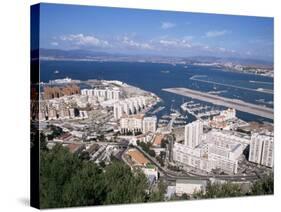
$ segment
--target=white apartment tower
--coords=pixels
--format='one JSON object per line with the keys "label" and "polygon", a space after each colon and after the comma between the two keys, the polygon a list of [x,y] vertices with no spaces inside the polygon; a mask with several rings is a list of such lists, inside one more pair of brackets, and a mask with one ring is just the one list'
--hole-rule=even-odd
{"label": "white apartment tower", "polygon": [[273,141],[273,137],[266,136],[267,138],[268,139],[264,139],[263,146],[262,156],[261,159],[261,164],[268,167],[273,167],[273,149],[274,151],[273,144],[274,146]]}
{"label": "white apartment tower", "polygon": [[251,136],[250,148],[249,157],[249,161],[266,166],[271,167],[273,167],[273,138],[272,136],[262,135],[256,133]]}
{"label": "white apartment tower", "polygon": [[260,164],[261,160],[262,149],[263,143],[263,137],[258,134],[253,134],[251,137],[250,146],[249,157],[249,161]]}
{"label": "white apartment tower", "polygon": [[185,128],[185,134],[184,141],[185,145],[189,147],[190,148],[194,148],[201,143],[203,132],[203,123],[199,120],[198,120],[186,125]]}
{"label": "white apartment tower", "polygon": [[144,117],[143,122],[143,133],[154,132],[156,131],[157,117],[155,116],[151,116],[153,117]]}

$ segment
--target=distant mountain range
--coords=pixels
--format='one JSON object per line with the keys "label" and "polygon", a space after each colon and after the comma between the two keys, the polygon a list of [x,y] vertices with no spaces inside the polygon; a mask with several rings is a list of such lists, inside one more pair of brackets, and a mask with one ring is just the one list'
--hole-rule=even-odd
{"label": "distant mountain range", "polygon": [[[75,50],[48,49],[47,49],[41,48],[40,51],[40,59],[54,59],[58,60],[63,59],[71,60],[70,59],[80,60],[83,59],[89,59],[89,60],[93,59],[98,60],[96,59],[107,60],[117,60],[124,61],[126,58],[126,61],[140,61],[138,60],[155,61],[153,60],[160,61],[158,60],[164,61],[165,59],[169,61],[174,60],[177,62],[182,61],[188,63],[228,63],[230,62],[235,64],[246,65],[259,65],[263,66],[272,67],[273,63],[269,61],[259,59],[226,57],[225,58],[221,57],[203,56],[181,57],[174,57],[154,55],[130,55],[115,53],[102,52],[98,52],[90,50],[83,50],[79,49]],[[38,54],[38,50],[34,50],[31,52],[31,56],[34,57]]]}
{"label": "distant mountain range", "polygon": [[239,64],[244,65],[249,65],[253,64],[260,65],[267,65],[271,66],[274,64],[270,61],[257,59],[247,58],[229,57],[224,57],[226,58],[221,57],[203,56],[195,56],[193,57],[187,57],[190,59],[196,61],[204,62],[209,63],[213,62],[224,63],[230,62]]}

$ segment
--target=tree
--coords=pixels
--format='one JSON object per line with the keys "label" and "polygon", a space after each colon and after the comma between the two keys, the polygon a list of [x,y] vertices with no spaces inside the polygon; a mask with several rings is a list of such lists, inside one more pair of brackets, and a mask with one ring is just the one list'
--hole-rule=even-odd
{"label": "tree", "polygon": [[251,188],[250,195],[260,195],[273,194],[274,192],[274,178],[272,173],[267,176],[253,183],[252,187]]}
{"label": "tree", "polygon": [[44,134],[44,133],[41,132],[40,135],[40,139],[39,137],[40,141],[40,149],[46,151],[48,150],[47,146],[46,137]]}
{"label": "tree", "polygon": [[85,151],[83,151],[79,154],[78,155],[81,160],[87,160],[87,162],[90,158],[89,152]]}
{"label": "tree", "polygon": [[[73,206],[99,205],[102,204],[114,204],[129,203],[146,202],[150,199],[150,195],[147,193],[148,187],[147,179],[141,170],[132,171],[127,165],[119,161],[114,160],[108,165],[104,167],[97,165],[91,161],[83,160],[79,155],[70,153],[67,148],[57,144],[50,150],[41,150],[40,159],[40,203],[42,208],[66,207]],[[156,195],[158,195],[157,199],[162,199],[163,190],[160,187],[158,190],[162,192]]]}
{"label": "tree", "polygon": [[64,187],[69,181],[72,174],[78,169],[80,169],[81,164],[79,158],[75,155],[71,154],[68,150],[60,145],[57,145],[53,147],[52,151],[47,152],[45,151],[41,151],[40,158],[40,202],[42,208],[53,207],[60,207],[64,206],[62,196]]}
{"label": "tree", "polygon": [[149,148],[148,153],[149,155],[153,157],[157,156],[156,155],[155,151],[150,149]]}
{"label": "tree", "polygon": [[208,198],[214,198],[231,197],[235,197],[245,195],[244,191],[243,193],[240,186],[240,185],[228,182],[226,183],[208,183],[206,188],[206,192],[202,191],[197,192],[193,194],[193,198],[197,199]]}
{"label": "tree", "polygon": [[92,163],[83,163],[83,166],[80,171],[75,173],[64,187],[62,195],[63,203],[64,206],[78,206],[97,205],[102,204],[105,198],[106,194],[106,190],[105,186],[103,182],[102,171],[96,164]]}
{"label": "tree", "polygon": [[157,190],[152,192],[149,199],[150,202],[155,202],[164,201],[164,197],[166,196],[164,196],[166,192],[167,186],[161,179],[159,183],[158,182]]}
{"label": "tree", "polygon": [[166,139],[162,139],[161,142],[161,148],[166,148],[167,144],[169,144],[169,141]]}
{"label": "tree", "polygon": [[146,178],[143,173],[138,171],[133,174],[128,166],[120,162],[116,162],[111,164],[105,168],[105,176],[104,176],[106,188],[107,195],[105,200],[105,204],[112,204],[129,203],[144,202],[146,197],[145,191],[148,187]]}

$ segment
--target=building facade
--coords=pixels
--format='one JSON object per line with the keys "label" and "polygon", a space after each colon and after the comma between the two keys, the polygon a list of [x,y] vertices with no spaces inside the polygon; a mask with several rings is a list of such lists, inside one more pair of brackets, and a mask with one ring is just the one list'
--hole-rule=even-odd
{"label": "building facade", "polygon": [[254,133],[251,137],[250,148],[249,157],[249,161],[259,164],[269,167],[273,167],[273,153],[274,149],[273,138],[272,136],[263,135],[257,134],[259,133]]}
{"label": "building facade", "polygon": [[186,125],[185,128],[185,135],[184,139],[185,145],[189,147],[190,148],[194,148],[201,143],[203,132],[203,122],[202,122],[198,120],[196,121]]}
{"label": "building facade", "polygon": [[143,125],[142,129],[143,133],[154,132],[156,132],[157,118],[156,116],[151,116],[153,117],[144,117],[143,120]]}

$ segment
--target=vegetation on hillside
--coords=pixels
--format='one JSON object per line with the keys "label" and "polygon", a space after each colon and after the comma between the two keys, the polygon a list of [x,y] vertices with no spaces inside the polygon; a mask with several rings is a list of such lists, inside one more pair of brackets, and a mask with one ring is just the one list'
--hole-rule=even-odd
{"label": "vegetation on hillside", "polygon": [[164,200],[164,194],[165,190],[162,186],[154,192],[148,192],[148,186],[147,179],[143,173],[139,171],[132,172],[130,168],[122,162],[114,161],[111,164],[104,167],[97,165],[91,161],[83,160],[76,154],[70,153],[67,148],[65,148],[60,145],[55,145],[52,150],[41,149],[40,183],[40,202],[42,208],[68,207],[73,206],[79,206],[128,203],[136,203],[154,201],[160,201]]}

